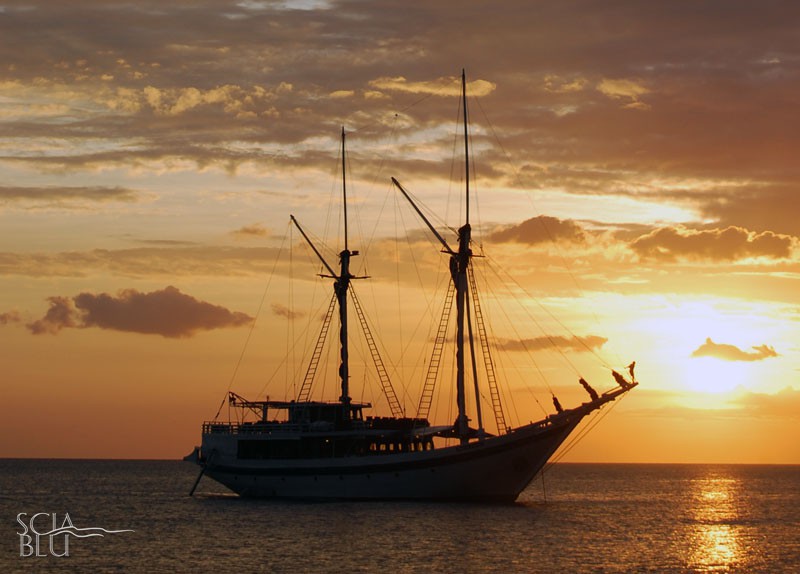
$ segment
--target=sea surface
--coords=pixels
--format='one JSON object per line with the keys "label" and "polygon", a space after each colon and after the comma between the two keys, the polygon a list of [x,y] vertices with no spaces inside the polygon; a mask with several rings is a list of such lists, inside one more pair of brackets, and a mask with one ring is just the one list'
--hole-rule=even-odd
{"label": "sea surface", "polygon": [[[556,572],[641,572],[672,573],[695,572],[800,573],[800,466],[557,464],[534,481],[514,505],[442,504],[404,502],[289,502],[240,499],[204,476],[194,497],[187,496],[199,470],[189,463],[173,461],[4,460],[0,460],[0,572],[111,572],[154,573],[190,572],[383,573],[476,572],[519,573]],[[99,533],[96,529],[132,531],[80,538],[69,535],[68,550],[64,546],[65,535],[54,536],[52,552],[47,535],[40,537],[37,557],[29,520],[36,514],[34,529],[44,534],[55,527],[72,525],[79,534]]]}

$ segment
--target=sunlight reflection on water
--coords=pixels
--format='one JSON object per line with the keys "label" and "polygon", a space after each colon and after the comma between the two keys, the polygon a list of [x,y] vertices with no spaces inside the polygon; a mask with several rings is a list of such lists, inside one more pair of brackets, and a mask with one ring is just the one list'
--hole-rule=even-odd
{"label": "sunlight reflection on water", "polygon": [[742,486],[737,478],[716,474],[692,481],[691,510],[692,523],[689,533],[689,566],[701,572],[725,572],[745,566],[746,554],[741,535],[741,519],[739,501]]}

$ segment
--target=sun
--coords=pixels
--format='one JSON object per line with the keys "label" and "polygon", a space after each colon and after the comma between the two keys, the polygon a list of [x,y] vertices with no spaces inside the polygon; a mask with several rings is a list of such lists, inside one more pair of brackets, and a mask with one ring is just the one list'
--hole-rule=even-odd
{"label": "sun", "polygon": [[729,361],[713,357],[697,357],[686,359],[683,381],[687,388],[696,392],[718,394],[730,392],[738,387],[747,385],[750,375],[751,365],[736,361]]}

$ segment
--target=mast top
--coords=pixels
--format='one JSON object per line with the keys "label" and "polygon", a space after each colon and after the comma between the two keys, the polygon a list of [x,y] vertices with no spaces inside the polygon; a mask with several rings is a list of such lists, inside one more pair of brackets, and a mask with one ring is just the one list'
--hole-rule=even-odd
{"label": "mast top", "polygon": [[467,102],[466,93],[466,80],[465,69],[462,68],[462,76],[461,80],[462,88],[462,104],[463,110],[464,132],[465,165],[465,169],[466,217],[466,225],[469,225],[470,205],[470,199],[469,186],[470,182],[469,149],[468,139],[469,141],[468,124]]}
{"label": "mast top", "polygon": [[348,245],[348,229],[347,206],[346,183],[346,168],[345,145],[345,129],[342,125],[341,132],[342,169],[342,188],[343,206],[344,228],[344,250],[349,252]]}

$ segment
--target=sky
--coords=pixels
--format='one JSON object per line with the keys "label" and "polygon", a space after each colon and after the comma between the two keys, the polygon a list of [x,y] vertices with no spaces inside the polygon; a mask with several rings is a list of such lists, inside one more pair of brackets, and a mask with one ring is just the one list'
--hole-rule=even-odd
{"label": "sky", "polygon": [[[558,457],[563,461],[635,462],[800,463],[800,174],[796,154],[800,146],[800,6],[790,1],[597,2],[401,2],[333,1],[49,2],[33,0],[0,3],[0,339],[4,352],[0,399],[0,457],[178,458],[200,443],[200,424],[221,412],[228,389],[254,399],[295,397],[331,294],[330,282],[288,218],[293,213],[334,266],[342,243],[340,131],[346,130],[350,241],[356,273],[371,276],[355,285],[405,409],[415,411],[443,300],[448,265],[435,240],[389,182],[396,176],[450,241],[465,216],[459,94],[461,69],[467,69],[470,126],[475,264],[510,420],[518,424],[552,414],[551,394],[570,407],[587,399],[579,375],[601,391],[614,386],[610,374],[636,360],[637,387]],[[353,397],[387,408],[366,366],[353,370]],[[447,388],[438,394],[431,414],[449,422],[453,401]],[[336,398],[334,375],[315,381],[315,393]],[[363,340],[353,341],[355,360],[369,359]],[[326,353],[323,368],[335,371],[335,358]]]}

